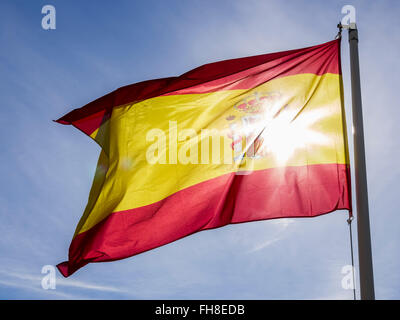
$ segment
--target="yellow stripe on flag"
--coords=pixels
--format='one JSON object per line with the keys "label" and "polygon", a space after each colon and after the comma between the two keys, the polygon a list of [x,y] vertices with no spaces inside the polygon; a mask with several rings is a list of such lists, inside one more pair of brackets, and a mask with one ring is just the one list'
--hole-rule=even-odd
{"label": "yellow stripe on flag", "polygon": [[[346,153],[340,96],[340,74],[325,74],[321,76],[313,74],[299,74],[273,80],[250,90],[229,90],[210,93],[162,96],[114,108],[109,123],[109,167],[101,189],[95,196],[97,201],[92,205],[90,215],[85,215],[77,229],[76,234],[86,231],[104,219],[112,212],[122,211],[152,204],[183,189],[230,172],[252,170],[260,170],[279,167],[337,163],[342,164],[348,163]],[[264,142],[266,156],[258,158],[249,158],[245,165],[234,163],[212,163],[212,144],[210,138],[208,149],[210,156],[208,164],[202,162],[202,151],[206,150],[207,146],[201,146],[201,133],[203,129],[216,130],[226,137],[231,133],[231,127],[237,126],[243,128],[245,121],[251,131],[253,123],[260,126],[256,110],[243,110],[238,107],[250,101],[254,98],[266,97],[268,105],[267,116],[261,123],[265,128],[261,134]],[[164,133],[166,147],[157,151],[166,154],[160,157],[162,163],[149,164],[147,156],[159,139],[157,133]],[[234,158],[236,153],[232,149],[233,138],[221,139],[220,152],[222,162]],[[197,163],[182,164],[180,158],[186,161],[197,159]],[[185,150],[193,157],[186,156],[180,151]],[[149,142],[149,136],[155,139]]]}

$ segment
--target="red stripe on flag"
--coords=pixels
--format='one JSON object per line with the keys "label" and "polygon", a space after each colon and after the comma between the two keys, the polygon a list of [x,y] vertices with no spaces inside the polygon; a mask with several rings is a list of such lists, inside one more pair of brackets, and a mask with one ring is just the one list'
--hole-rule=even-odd
{"label": "red stripe on flag", "polygon": [[204,65],[190,71],[180,76],[146,81],[125,86],[118,89],[78,109],[72,111],[56,121],[62,124],[73,124],[89,135],[98,128],[94,126],[94,122],[84,128],[76,125],[76,121],[84,119],[100,112],[110,113],[113,107],[164,95],[189,94],[197,94],[214,92],[224,90],[249,89],[274,79],[286,76],[309,73],[319,75],[327,73],[340,74],[340,40],[334,40],[323,44],[306,48],[241,58],[221,61]]}
{"label": "red stripe on flag", "polygon": [[322,164],[305,166],[276,168],[255,171],[248,175],[227,174],[184,189],[160,201],[150,205],[120,212],[115,212],[89,230],[77,235],[72,241],[69,252],[69,261],[62,263],[57,266],[62,274],[67,277],[88,263],[117,260],[138,254],[169,243],[199,231],[220,227],[229,224],[279,218],[313,217],[340,209],[350,209],[349,188],[349,173],[348,166],[343,164]]}

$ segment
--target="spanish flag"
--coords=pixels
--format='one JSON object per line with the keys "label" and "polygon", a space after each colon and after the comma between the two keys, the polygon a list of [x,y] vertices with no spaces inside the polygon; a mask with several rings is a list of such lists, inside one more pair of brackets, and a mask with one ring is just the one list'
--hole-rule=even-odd
{"label": "spanish flag", "polygon": [[68,261],[59,264],[58,269],[66,278],[88,263],[123,259],[164,245],[199,231],[221,227],[230,224],[278,218],[313,217],[341,209],[351,210],[349,162],[344,111],[340,57],[340,40],[336,40],[307,48],[222,61],[203,65],[180,76],[146,81],[122,87],[60,118],[57,123],[72,125],[96,141],[101,147],[97,168],[86,208],[78,224],[69,249]]}

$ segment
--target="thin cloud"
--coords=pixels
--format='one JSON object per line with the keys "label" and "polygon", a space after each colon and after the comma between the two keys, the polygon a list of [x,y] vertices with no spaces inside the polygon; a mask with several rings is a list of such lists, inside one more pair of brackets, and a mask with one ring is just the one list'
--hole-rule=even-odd
{"label": "thin cloud", "polygon": [[[38,276],[27,273],[10,272],[8,271],[0,270],[0,274],[2,274],[11,280],[6,280],[0,279],[0,283],[4,284],[4,285],[28,288],[37,289],[36,286],[40,285],[44,275]],[[125,293],[129,292],[127,290],[110,286],[101,285],[80,281],[66,279],[56,277],[56,287],[70,287],[89,290],[93,290],[105,292]],[[25,285],[21,284],[20,280],[28,281],[32,285]]]}
{"label": "thin cloud", "polygon": [[275,237],[275,238],[267,240],[264,242],[253,247],[249,252],[250,253],[257,251],[258,251],[265,248],[278,241],[281,240],[282,237]]}
{"label": "thin cloud", "polygon": [[252,253],[258,251],[267,247],[275,243],[284,238],[284,233],[287,228],[290,224],[294,222],[293,219],[289,219],[285,218],[286,219],[273,220],[272,223],[280,227],[278,231],[278,235],[277,235],[271,239],[267,239],[267,240],[261,243],[256,244],[252,249],[248,251],[248,253]]}
{"label": "thin cloud", "polygon": [[0,280],[0,285],[7,287],[8,287],[27,290],[27,291],[31,291],[37,294],[49,295],[53,298],[55,296],[65,299],[85,299],[79,295],[74,295],[54,290],[46,290],[31,286],[31,285],[24,283],[8,280],[9,281],[1,279]]}

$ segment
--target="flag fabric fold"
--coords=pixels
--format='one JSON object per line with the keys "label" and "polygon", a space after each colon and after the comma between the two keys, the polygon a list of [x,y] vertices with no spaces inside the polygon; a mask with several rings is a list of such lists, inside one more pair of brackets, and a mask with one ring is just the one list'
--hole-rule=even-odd
{"label": "flag fabric fold", "polygon": [[351,210],[349,163],[342,86],[340,58],[340,39],[312,47],[211,63],[192,70],[180,76],[146,81],[122,87],[60,118],[57,122],[72,125],[95,140],[101,147],[97,168],[86,208],[74,234],[69,250],[68,260],[56,266],[66,278],[88,263],[122,259],[156,248],[200,231],[224,226],[229,224],[288,217],[313,217],[340,209]]}

